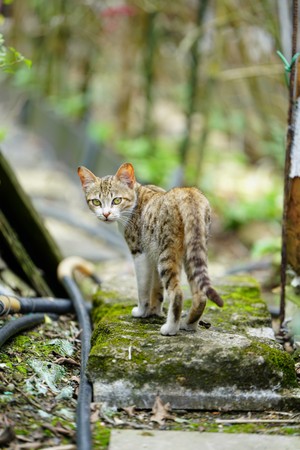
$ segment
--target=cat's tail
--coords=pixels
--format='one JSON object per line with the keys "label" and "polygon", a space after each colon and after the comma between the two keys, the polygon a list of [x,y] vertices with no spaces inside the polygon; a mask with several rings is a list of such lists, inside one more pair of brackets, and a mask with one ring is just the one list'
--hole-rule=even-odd
{"label": "cat's tail", "polygon": [[[184,223],[185,245],[185,266],[187,275],[189,282],[196,285],[206,296],[209,299],[221,307],[225,304],[222,299],[215,289],[212,287],[210,278],[208,273],[207,258],[207,243],[210,221],[210,210],[209,205],[204,196],[201,197],[202,207],[199,211],[199,206],[195,204],[194,209],[186,218],[187,219]],[[190,206],[193,206],[191,201]]]}
{"label": "cat's tail", "polygon": [[223,299],[220,296],[214,288],[210,285],[207,288],[203,287],[201,288],[202,290],[209,299],[215,303],[220,307],[223,307],[224,303]]}

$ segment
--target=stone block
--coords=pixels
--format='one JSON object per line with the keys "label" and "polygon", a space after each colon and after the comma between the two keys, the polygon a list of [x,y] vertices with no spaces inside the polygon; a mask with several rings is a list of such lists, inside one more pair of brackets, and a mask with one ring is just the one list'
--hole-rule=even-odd
{"label": "stone block", "polygon": [[[116,292],[98,292],[94,305],[93,316],[95,327],[92,340],[92,347],[88,364],[88,375],[94,384],[94,400],[121,407],[134,404],[139,408],[151,408],[157,394],[174,409],[235,410],[260,410],[296,407],[300,405],[300,396],[292,357],[275,341],[271,326],[271,320],[265,302],[261,299],[259,287],[253,279],[241,277],[232,277],[216,283],[226,305],[221,309],[210,303],[207,307],[203,319],[204,323],[195,334],[183,331],[172,337],[161,336],[159,331],[164,319],[160,318],[139,319],[131,317],[131,309],[136,304],[134,300],[121,300]],[[188,299],[185,306],[189,306]]]}

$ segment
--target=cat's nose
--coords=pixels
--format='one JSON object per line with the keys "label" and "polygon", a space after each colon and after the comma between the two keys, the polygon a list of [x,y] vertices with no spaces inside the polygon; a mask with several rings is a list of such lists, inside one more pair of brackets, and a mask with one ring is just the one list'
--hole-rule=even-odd
{"label": "cat's nose", "polygon": [[103,213],[103,215],[107,220],[108,218],[111,213],[112,212],[107,212]]}

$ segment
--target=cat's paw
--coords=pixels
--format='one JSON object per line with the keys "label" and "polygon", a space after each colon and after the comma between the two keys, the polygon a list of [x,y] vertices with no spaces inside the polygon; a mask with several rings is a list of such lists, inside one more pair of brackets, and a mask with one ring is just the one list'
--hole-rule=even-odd
{"label": "cat's paw", "polygon": [[131,315],[132,313],[132,317],[138,318],[145,317],[145,309],[143,309],[139,307],[134,307],[132,310]]}
{"label": "cat's paw", "polygon": [[159,307],[154,307],[148,310],[147,311],[147,316],[166,317],[165,316],[165,314],[162,309],[160,305]]}
{"label": "cat's paw", "polygon": [[167,323],[166,323],[161,327],[160,332],[161,334],[165,336],[171,336],[176,335],[179,329],[179,327],[177,324],[173,324],[171,325]]}
{"label": "cat's paw", "polygon": [[183,330],[191,332],[193,332],[197,331],[198,327],[198,323],[197,321],[193,323],[189,324],[187,322],[187,318],[185,318],[181,320],[180,325],[180,329]]}

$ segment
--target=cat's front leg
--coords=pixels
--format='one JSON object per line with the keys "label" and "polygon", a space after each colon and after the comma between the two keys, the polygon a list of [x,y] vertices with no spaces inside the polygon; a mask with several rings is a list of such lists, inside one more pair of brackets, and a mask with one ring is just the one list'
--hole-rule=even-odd
{"label": "cat's front leg", "polygon": [[139,254],[136,256],[134,256],[134,262],[136,275],[137,279],[138,297],[138,306],[132,309],[132,317],[146,317],[149,315],[150,301],[150,293],[153,273],[151,265],[148,260],[145,254]]}

